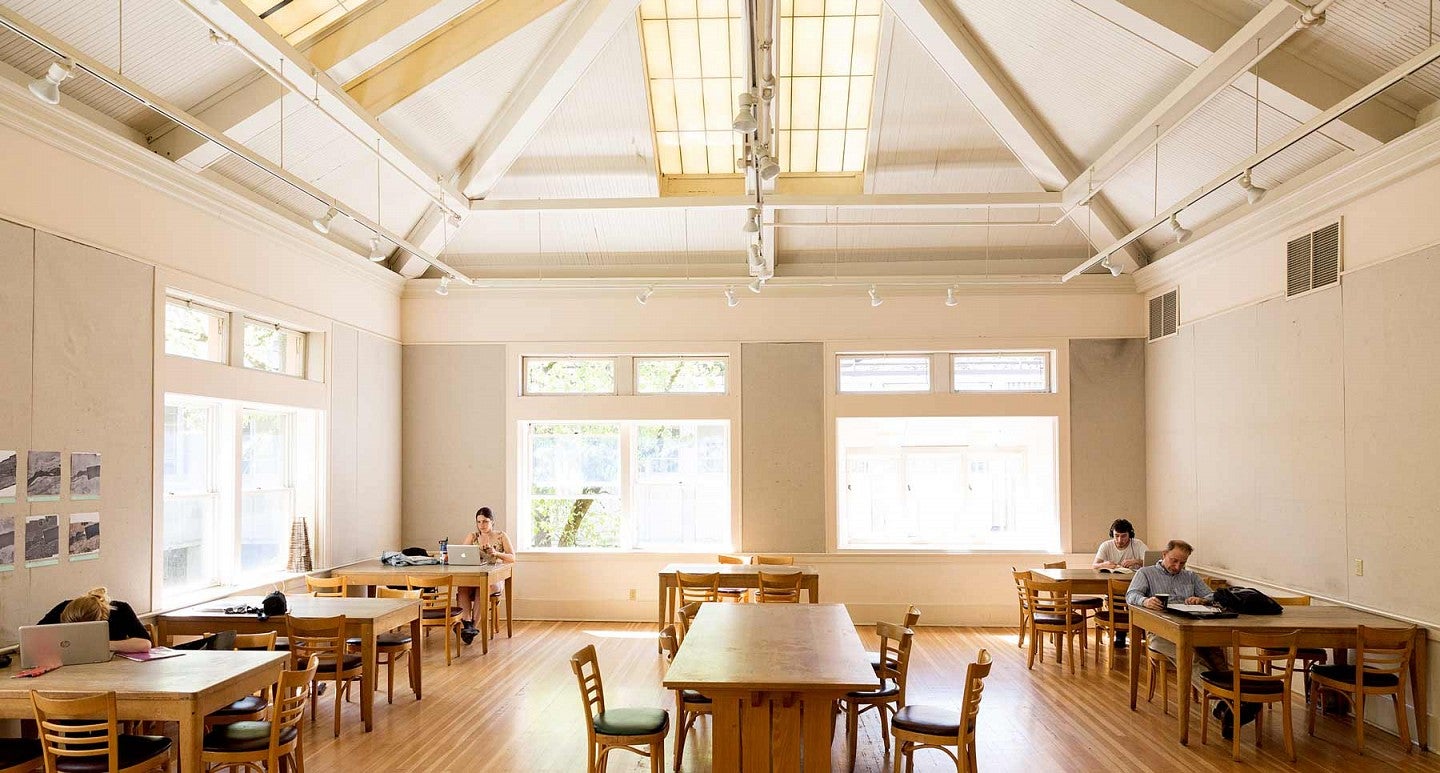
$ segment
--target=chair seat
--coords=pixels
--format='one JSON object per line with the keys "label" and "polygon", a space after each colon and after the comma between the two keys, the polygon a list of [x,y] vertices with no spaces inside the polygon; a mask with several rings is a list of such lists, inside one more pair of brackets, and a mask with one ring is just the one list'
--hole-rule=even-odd
{"label": "chair seat", "polygon": [[411,644],[413,640],[409,632],[388,632],[377,635],[377,646],[382,647],[396,647]]}
{"label": "chair seat", "polygon": [[[879,652],[873,651],[866,651],[867,658],[873,669],[878,671],[881,666],[881,656]],[[889,658],[886,665],[892,669],[899,669],[898,661],[893,658]]]}
{"label": "chair seat", "polygon": [[958,736],[961,718],[960,712],[948,708],[913,704],[901,708],[891,720],[892,728],[929,735]]}
{"label": "chair seat", "polygon": [[682,690],[682,701],[686,703],[696,703],[709,704],[712,702],[710,698],[694,690]]}
{"label": "chair seat", "polygon": [[210,716],[217,716],[221,717],[254,714],[264,710],[269,705],[267,698],[251,695],[240,699],[222,708],[212,712]]}
{"label": "chair seat", "polygon": [[[1065,625],[1065,620],[1064,616],[1056,613],[1043,612],[1037,611],[1033,616],[1036,623],[1042,625]],[[1070,623],[1077,625],[1083,623],[1083,613],[1071,611],[1070,616]]]}
{"label": "chair seat", "polygon": [[[1260,672],[1241,671],[1241,693],[1260,695],[1269,694],[1282,694],[1285,688],[1283,682],[1250,677],[1264,677]],[[1201,675],[1202,680],[1212,685],[1227,689],[1233,689],[1234,679],[1234,671],[1203,671]]]}
{"label": "chair seat", "polygon": [[1097,610],[1102,607],[1104,601],[1103,597],[1084,596],[1076,596],[1072,598],[1072,607],[1076,609]]}
{"label": "chair seat", "polygon": [[11,738],[2,738],[0,742],[0,769],[8,768],[27,762],[34,761],[38,762],[42,755],[42,748],[38,739]]}
{"label": "chair seat", "polygon": [[[1328,661],[1328,652],[1322,648],[1296,648],[1295,660],[1318,661],[1323,663]],[[1275,656],[1282,657],[1286,656],[1288,652],[1288,648],[1262,648],[1261,651],[1265,656]]]}
{"label": "chair seat", "polygon": [[663,732],[668,729],[669,715],[665,710],[654,708],[619,708],[601,712],[594,720],[594,728],[597,733],[609,735],[630,736],[650,735]]}
{"label": "chair seat", "polygon": [[748,588],[720,588],[718,591],[719,594],[725,596],[744,596],[750,589]]}
{"label": "chair seat", "polygon": [[[168,737],[143,735],[119,735],[117,739],[119,766],[123,768],[134,766],[167,753],[173,743]],[[94,755],[81,757],[57,758],[56,770],[68,773],[104,773],[109,770],[108,755]]]}
{"label": "chair seat", "polygon": [[[203,743],[203,750],[217,752],[237,752],[268,750],[272,725],[269,721],[245,721],[219,726],[204,736]],[[279,742],[284,745],[295,739],[298,734],[296,727],[282,727],[279,736]]]}
{"label": "chair seat", "polygon": [[[341,670],[351,670],[360,668],[363,661],[361,655],[352,653],[343,655]],[[332,673],[336,670],[335,665],[335,657],[332,655],[322,655],[319,657],[317,673]]]}
{"label": "chair seat", "polygon": [[[1311,668],[1312,676],[1323,678],[1330,681],[1353,685],[1356,681],[1356,666],[1352,664],[1341,665],[1337,664],[1330,665],[1317,665]],[[1365,669],[1363,678],[1365,687],[1393,687],[1399,685],[1399,678],[1397,674],[1377,672]]]}
{"label": "chair seat", "polygon": [[893,680],[887,679],[882,681],[881,685],[876,690],[864,691],[855,691],[847,693],[847,698],[854,699],[875,699],[898,695],[899,691],[898,683]]}
{"label": "chair seat", "polygon": [[[1117,613],[1114,617],[1115,626],[1125,626],[1129,624],[1128,613]],[[1100,614],[1095,617],[1095,624],[1109,627],[1111,623],[1109,616],[1105,614]]]}
{"label": "chair seat", "polygon": [[[422,611],[422,618],[428,620],[440,620],[446,618],[446,613],[444,609],[426,609]],[[457,618],[462,614],[462,607],[455,606],[450,609],[450,616]]]}

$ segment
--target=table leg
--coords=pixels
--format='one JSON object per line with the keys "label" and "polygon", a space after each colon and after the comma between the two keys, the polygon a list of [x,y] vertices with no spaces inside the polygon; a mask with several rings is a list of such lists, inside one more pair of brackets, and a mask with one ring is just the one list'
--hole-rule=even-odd
{"label": "table leg", "polygon": [[663,631],[667,624],[666,620],[667,606],[667,587],[665,575],[662,573],[658,575],[658,585],[657,598],[658,602],[657,619],[657,651],[664,651],[659,642],[658,634]]}
{"label": "table leg", "polygon": [[816,695],[804,695],[802,702],[803,745],[804,767],[805,773],[831,773],[831,764],[832,729],[835,721],[832,706],[833,701],[827,697]]}
{"label": "table leg", "polygon": [[772,708],[770,695],[763,693],[755,693],[741,704],[741,737],[742,771],[762,771],[767,772],[772,770],[771,747],[771,712]]}
{"label": "table leg", "polygon": [[[481,600],[475,605],[479,608],[477,612],[479,631],[479,639],[482,644],[482,655],[488,654],[488,643],[491,637],[489,617],[489,598],[490,588],[487,573],[482,578],[482,585],[476,589],[477,598]],[[483,592],[484,596],[478,596]]]}
{"label": "table leg", "polygon": [[168,646],[170,633],[169,632],[170,627],[165,617],[161,616],[156,619],[156,633],[157,641],[153,643],[158,646]]}
{"label": "table leg", "polygon": [[1190,704],[1190,687],[1194,653],[1189,637],[1182,629],[1178,637],[1176,663],[1177,712],[1179,716],[1179,740],[1182,745],[1188,745],[1189,722],[1191,713]]}
{"label": "table leg", "polygon": [[772,710],[770,746],[772,750],[772,769],[778,771],[796,771],[801,770],[802,761],[803,717],[805,703],[800,694],[790,693],[772,703]]}
{"label": "table leg", "polygon": [[373,728],[374,691],[378,666],[376,634],[373,624],[367,624],[362,627],[360,634],[362,641],[361,707],[362,718],[366,732],[371,732]]}
{"label": "table leg", "polygon": [[422,648],[423,634],[421,620],[418,616],[410,622],[410,629],[412,642],[409,663],[414,694],[417,701],[422,699],[423,665]]}
{"label": "table leg", "polygon": [[741,700],[732,696],[714,697],[712,705],[713,716],[712,735],[713,739],[712,762],[712,769],[718,771],[740,771],[741,751]]}
{"label": "table leg", "polygon": [[1429,681],[1428,672],[1428,632],[1424,629],[1417,629],[1410,667],[1410,675],[1417,727],[1417,738],[1422,750],[1429,751],[1429,731],[1428,696]]}
{"label": "table leg", "polygon": [[178,752],[179,770],[183,773],[199,773],[203,770],[201,761],[202,751],[204,723],[197,706],[192,703],[179,723],[179,748]]}
{"label": "table leg", "polygon": [[819,604],[819,579],[816,575],[815,577],[807,578],[806,584],[810,603],[815,604]]}
{"label": "table leg", "polygon": [[1144,629],[1143,630],[1132,617],[1131,626],[1131,640],[1127,657],[1128,667],[1129,706],[1131,711],[1135,711],[1137,704],[1139,666],[1140,660],[1146,655],[1146,637]]}
{"label": "table leg", "polygon": [[513,638],[513,616],[512,593],[513,573],[509,576],[507,576],[504,582],[504,597],[506,613],[506,628],[507,638]]}

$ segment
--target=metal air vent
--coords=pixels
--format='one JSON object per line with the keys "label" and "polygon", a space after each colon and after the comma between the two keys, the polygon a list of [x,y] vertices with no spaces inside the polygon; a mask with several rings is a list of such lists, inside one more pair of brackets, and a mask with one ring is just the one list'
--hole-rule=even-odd
{"label": "metal air vent", "polygon": [[1287,283],[1286,296],[1290,297],[1339,282],[1341,254],[1340,223],[1336,222],[1287,243]]}
{"label": "metal air vent", "polygon": [[1178,328],[1178,290],[1172,290],[1164,294],[1151,298],[1149,302],[1149,329],[1148,340],[1153,341],[1176,333]]}

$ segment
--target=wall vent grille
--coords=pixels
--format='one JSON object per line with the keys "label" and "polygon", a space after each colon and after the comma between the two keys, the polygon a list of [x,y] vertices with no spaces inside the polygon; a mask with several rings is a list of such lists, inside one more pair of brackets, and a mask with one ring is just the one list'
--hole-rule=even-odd
{"label": "wall vent grille", "polygon": [[1287,297],[1291,297],[1339,282],[1341,263],[1341,236],[1340,223],[1336,222],[1287,243]]}
{"label": "wall vent grille", "polygon": [[1153,341],[1176,333],[1178,328],[1178,290],[1172,290],[1164,294],[1151,298],[1149,302],[1149,331],[1148,340]]}

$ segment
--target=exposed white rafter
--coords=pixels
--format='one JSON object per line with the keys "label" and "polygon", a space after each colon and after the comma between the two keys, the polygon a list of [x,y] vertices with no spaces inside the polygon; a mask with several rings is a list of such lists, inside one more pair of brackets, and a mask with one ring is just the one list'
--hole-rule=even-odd
{"label": "exposed white rafter", "polygon": [[[808,194],[768,194],[763,202],[766,209],[885,209],[983,208],[992,209],[1061,207],[1061,194],[1057,192],[1011,193],[895,194],[816,195]],[[497,199],[471,200],[471,211],[501,212],[552,211],[591,211],[649,209],[741,208],[755,205],[753,196],[683,197],[546,199]]]}

